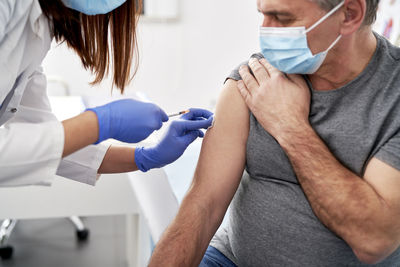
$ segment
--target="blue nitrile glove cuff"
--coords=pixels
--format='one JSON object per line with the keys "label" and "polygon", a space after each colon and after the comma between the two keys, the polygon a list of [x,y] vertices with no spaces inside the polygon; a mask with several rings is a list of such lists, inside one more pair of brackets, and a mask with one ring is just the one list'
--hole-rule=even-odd
{"label": "blue nitrile glove cuff", "polygon": [[103,106],[99,107],[86,109],[85,111],[91,111],[95,113],[97,117],[99,129],[99,135],[98,140],[94,144],[98,144],[105,140],[109,139],[110,137],[110,118],[109,113],[110,115],[109,109],[107,105]]}
{"label": "blue nitrile glove cuff", "polygon": [[160,163],[153,160],[153,152],[152,148],[137,147],[136,149],[135,147],[135,161],[137,168],[143,172],[146,172],[154,168],[160,168],[166,165],[164,164],[160,164]]}

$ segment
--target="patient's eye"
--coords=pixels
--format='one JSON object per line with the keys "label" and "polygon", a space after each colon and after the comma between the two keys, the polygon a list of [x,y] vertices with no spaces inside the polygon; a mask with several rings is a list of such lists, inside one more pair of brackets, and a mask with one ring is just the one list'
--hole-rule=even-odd
{"label": "patient's eye", "polygon": [[264,15],[264,19],[268,21],[272,24],[274,25],[289,26],[295,22],[295,17],[291,13],[274,10],[270,11],[263,12],[259,10],[259,12],[263,14]]}
{"label": "patient's eye", "polygon": [[275,17],[276,21],[280,23],[285,26],[290,24],[293,23],[294,19],[290,17],[286,16],[275,15]]}

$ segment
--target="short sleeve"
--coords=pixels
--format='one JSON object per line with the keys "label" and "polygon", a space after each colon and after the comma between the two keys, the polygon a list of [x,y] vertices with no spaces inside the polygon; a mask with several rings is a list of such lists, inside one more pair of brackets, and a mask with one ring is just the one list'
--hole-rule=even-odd
{"label": "short sleeve", "polygon": [[376,158],[399,170],[400,170],[400,130],[399,132],[386,142],[378,151],[375,155]]}
{"label": "short sleeve", "polygon": [[[239,73],[239,68],[243,65],[248,65],[249,60],[246,61],[242,63],[229,74],[225,81],[226,83],[226,80],[231,79],[237,81],[241,80],[242,79]],[[257,54],[253,54],[250,58],[256,58],[260,60],[260,59],[264,58],[262,54],[260,53],[255,53]]]}

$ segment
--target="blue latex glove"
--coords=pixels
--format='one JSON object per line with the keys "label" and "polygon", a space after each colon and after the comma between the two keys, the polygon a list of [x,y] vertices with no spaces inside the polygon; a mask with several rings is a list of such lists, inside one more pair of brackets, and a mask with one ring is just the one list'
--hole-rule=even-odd
{"label": "blue latex glove", "polygon": [[142,102],[132,99],[125,99],[112,102],[108,104],[94,108],[88,109],[86,111],[92,111],[96,113],[98,119],[99,129],[99,137],[96,144],[110,138],[129,143],[136,143],[141,141],[148,137],[153,132],[161,128],[163,123],[169,119],[166,113],[155,104]]}
{"label": "blue latex glove", "polygon": [[201,109],[190,109],[190,112],[181,116],[180,119],[171,122],[170,126],[162,140],[156,146],[148,148],[140,147],[135,149],[135,163],[140,170],[144,172],[154,168],[159,168],[171,163],[178,159],[192,142],[199,137],[202,138],[205,134],[199,129],[207,129],[212,125],[213,119],[213,113],[209,111]]}

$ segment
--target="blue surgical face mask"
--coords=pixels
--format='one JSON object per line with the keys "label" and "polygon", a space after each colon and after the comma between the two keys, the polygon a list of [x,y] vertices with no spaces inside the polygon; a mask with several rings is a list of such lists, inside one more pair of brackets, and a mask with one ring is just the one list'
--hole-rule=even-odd
{"label": "blue surgical face mask", "polygon": [[127,1],[125,0],[62,0],[65,6],[85,14],[88,15],[92,15],[105,14],[110,12],[120,6]]}
{"label": "blue surgical face mask", "polygon": [[304,27],[260,27],[260,44],[263,55],[269,63],[281,71],[288,74],[313,74],[318,70],[324,61],[330,49],[335,46],[342,36],[341,35],[323,52],[313,55],[308,45],[307,38],[307,33],[314,29],[339,9],[345,3],[343,1],[308,29]]}

